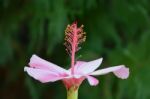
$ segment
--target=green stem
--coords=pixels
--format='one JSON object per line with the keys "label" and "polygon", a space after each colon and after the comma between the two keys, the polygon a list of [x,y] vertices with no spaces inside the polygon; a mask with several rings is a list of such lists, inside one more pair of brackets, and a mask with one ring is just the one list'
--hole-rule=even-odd
{"label": "green stem", "polygon": [[73,86],[74,87],[72,87],[68,90],[67,91],[67,99],[78,99],[78,88]]}

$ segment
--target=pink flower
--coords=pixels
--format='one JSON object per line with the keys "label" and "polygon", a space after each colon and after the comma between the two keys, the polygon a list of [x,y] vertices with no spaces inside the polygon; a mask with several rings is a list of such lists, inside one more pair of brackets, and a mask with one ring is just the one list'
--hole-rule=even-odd
{"label": "pink flower", "polygon": [[102,61],[102,58],[93,61],[87,62],[79,61],[75,62],[75,53],[80,49],[79,44],[83,43],[85,40],[86,39],[85,32],[83,32],[83,24],[82,26],[78,28],[77,25],[77,23],[76,22],[71,25],[68,25],[65,31],[65,36],[66,34],[65,41],[67,41],[63,44],[66,46],[66,51],[67,51],[71,58],[71,68],[68,70],[62,68],[52,63],[42,59],[39,57],[35,55],[32,56],[30,60],[29,65],[31,67],[25,67],[24,70],[25,71],[31,76],[37,80],[38,80],[43,83],[50,82],[54,82],[60,80],[62,80],[68,90],[70,88],[73,86],[77,88],[78,88],[84,79],[87,79],[90,85],[94,86],[98,84],[99,82],[94,76],[103,75],[112,72],[119,78],[124,79],[128,78],[129,74],[129,69],[127,68],[123,65],[117,66],[99,70],[96,70],[100,65]]}
{"label": "pink flower", "polygon": [[25,67],[24,70],[25,71],[32,77],[37,80],[38,80],[43,83],[50,82],[54,82],[60,80],[62,80],[68,90],[71,86],[75,86],[77,87],[81,84],[84,79],[87,79],[90,85],[94,86],[98,84],[99,82],[94,76],[103,75],[112,72],[119,78],[124,79],[128,78],[129,74],[129,69],[127,68],[123,65],[111,67],[105,69],[95,70],[98,68],[102,61],[102,58],[92,61],[89,62],[77,61],[74,67],[74,74],[71,73],[71,68],[68,70],[62,68],[58,66],[39,57],[35,55],[33,55],[30,60],[29,65],[31,67]]}

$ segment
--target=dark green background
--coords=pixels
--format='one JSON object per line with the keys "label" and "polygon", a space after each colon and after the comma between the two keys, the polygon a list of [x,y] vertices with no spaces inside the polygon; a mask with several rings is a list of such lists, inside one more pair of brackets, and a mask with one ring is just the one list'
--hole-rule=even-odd
{"label": "dark green background", "polygon": [[91,87],[85,80],[80,88],[79,93],[79,99],[150,99],[150,4],[150,0],[1,0],[0,3],[0,99],[66,99],[66,91],[61,81],[55,83],[51,83],[43,84],[33,79],[26,74],[23,70],[24,66],[27,66],[30,58],[32,54],[36,54],[43,58],[48,60],[61,66],[65,68],[69,68],[70,60],[69,56],[65,53],[65,47],[63,46],[64,38],[64,31],[67,25],[77,20],[79,25],[84,24],[85,28],[84,29],[87,33],[87,38],[86,42],[82,46],[82,51],[81,49],[77,56],[80,60],[90,61],[100,57],[104,58],[101,68],[123,64],[130,68],[130,77],[126,80],[122,80],[115,77],[114,75],[110,74],[103,76],[99,76],[100,84],[95,87]]}

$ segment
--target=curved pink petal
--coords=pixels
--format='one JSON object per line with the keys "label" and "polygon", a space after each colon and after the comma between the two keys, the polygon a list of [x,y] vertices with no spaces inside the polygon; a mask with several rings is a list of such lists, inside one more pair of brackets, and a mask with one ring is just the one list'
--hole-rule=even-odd
{"label": "curved pink petal", "polygon": [[34,68],[48,70],[55,72],[63,73],[68,71],[56,65],[41,58],[36,55],[32,55],[31,60],[30,58],[29,66]]}
{"label": "curved pink petal", "polygon": [[59,80],[60,80],[66,77],[68,75],[64,74],[60,75],[54,72],[49,71],[47,70],[37,69],[35,68],[25,67],[24,70],[25,71],[32,77],[37,80],[38,80],[43,83],[49,82],[53,82]]}
{"label": "curved pink petal", "polygon": [[102,75],[112,72],[119,78],[124,79],[128,78],[129,74],[129,68],[127,68],[123,65],[119,65],[121,66],[110,67],[105,69],[98,70],[90,74],[93,75]]}
{"label": "curved pink petal", "polygon": [[92,61],[88,62],[78,61],[77,62],[74,69],[74,72],[78,74],[84,75],[88,74],[92,72],[99,67],[102,61],[102,58]]}
{"label": "curved pink petal", "polygon": [[88,62],[82,61],[77,61],[75,65],[76,65],[75,68],[78,68],[79,66],[84,64]]}
{"label": "curved pink petal", "polygon": [[87,76],[87,79],[90,85],[93,86],[99,85],[98,84],[99,82],[100,81],[95,78],[91,76]]}

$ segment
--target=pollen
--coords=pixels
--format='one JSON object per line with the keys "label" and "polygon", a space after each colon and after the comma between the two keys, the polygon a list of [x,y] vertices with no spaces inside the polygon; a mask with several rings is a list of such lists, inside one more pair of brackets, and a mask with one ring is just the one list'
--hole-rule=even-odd
{"label": "pollen", "polygon": [[67,53],[70,55],[74,52],[72,51],[76,52],[80,49],[79,44],[83,43],[84,41],[85,43],[86,38],[86,34],[83,30],[84,25],[81,25],[78,29],[77,24],[77,22],[72,23],[74,24],[68,25],[67,26],[67,27],[65,31],[65,39],[64,37],[65,43],[64,44],[66,48]]}

